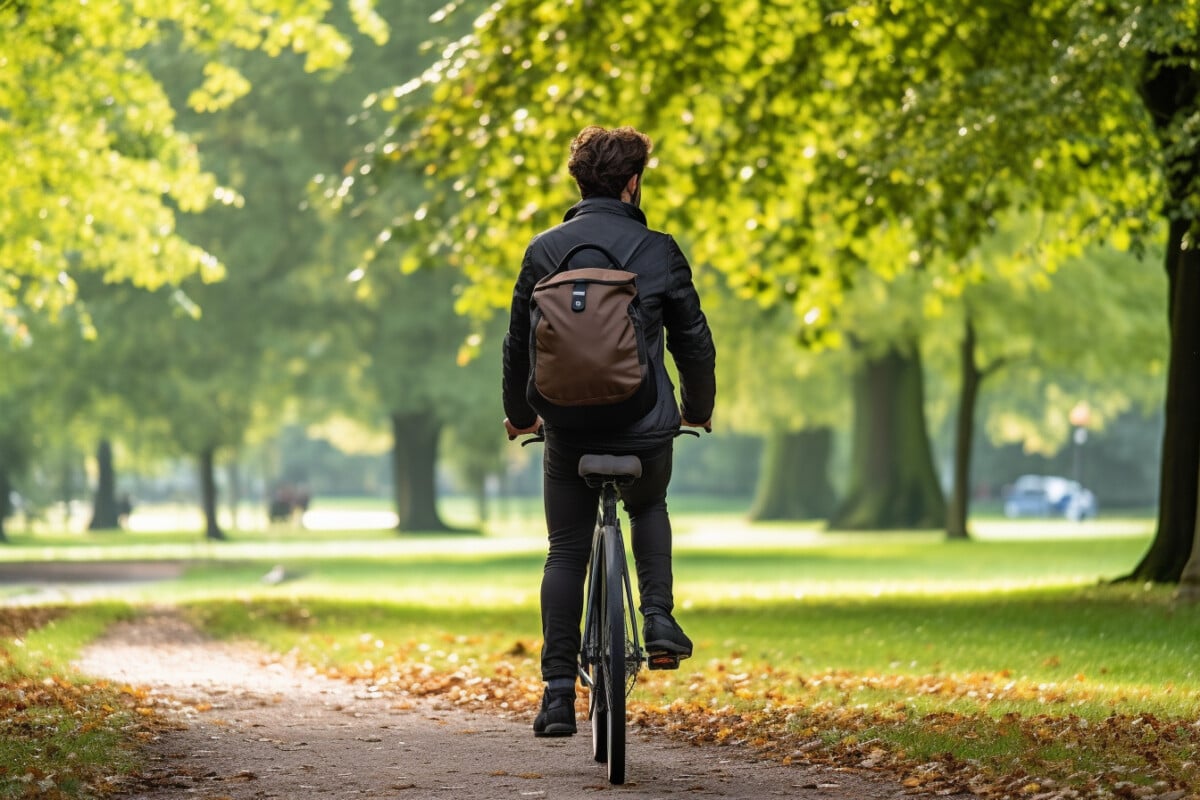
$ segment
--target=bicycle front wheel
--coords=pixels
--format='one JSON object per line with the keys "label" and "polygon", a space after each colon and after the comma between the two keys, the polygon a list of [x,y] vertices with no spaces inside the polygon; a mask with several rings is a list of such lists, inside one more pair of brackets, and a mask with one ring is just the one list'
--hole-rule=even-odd
{"label": "bicycle front wheel", "polygon": [[609,783],[622,784],[625,778],[626,714],[626,617],[624,605],[624,583],[625,555],[620,545],[620,539],[615,529],[606,529],[603,536],[604,582],[601,594],[602,600],[600,669],[607,710],[605,743],[607,752],[607,770]]}

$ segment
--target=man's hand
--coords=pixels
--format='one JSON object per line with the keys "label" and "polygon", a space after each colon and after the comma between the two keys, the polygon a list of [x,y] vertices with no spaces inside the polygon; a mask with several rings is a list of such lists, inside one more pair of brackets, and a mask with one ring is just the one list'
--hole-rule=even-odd
{"label": "man's hand", "polygon": [[681,423],[682,427],[700,428],[704,429],[707,433],[712,433],[712,422],[711,417],[708,421],[700,423],[689,421],[686,417],[681,415]]}
{"label": "man's hand", "polygon": [[517,428],[510,422],[508,418],[504,418],[504,425],[507,431],[510,440],[522,435],[535,434],[543,427],[543,419],[539,415],[530,427],[526,428]]}

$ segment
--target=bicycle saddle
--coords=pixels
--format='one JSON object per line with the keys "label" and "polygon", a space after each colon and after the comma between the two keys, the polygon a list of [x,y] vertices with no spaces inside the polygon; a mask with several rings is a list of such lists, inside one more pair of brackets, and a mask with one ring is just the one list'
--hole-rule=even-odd
{"label": "bicycle saddle", "polygon": [[614,478],[619,486],[627,486],[642,475],[642,467],[640,459],[634,455],[619,456],[606,454],[588,454],[582,456],[579,462],[578,473],[591,486],[599,485],[607,478]]}

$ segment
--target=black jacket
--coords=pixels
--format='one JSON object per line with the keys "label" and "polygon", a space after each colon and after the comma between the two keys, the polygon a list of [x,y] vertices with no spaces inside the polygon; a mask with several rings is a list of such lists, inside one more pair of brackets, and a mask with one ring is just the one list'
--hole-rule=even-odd
{"label": "black jacket", "polygon": [[554,269],[570,248],[579,243],[595,243],[609,250],[625,267],[636,274],[648,350],[655,365],[658,386],[656,406],[644,417],[622,431],[590,434],[576,429],[550,429],[550,434],[579,445],[636,450],[656,446],[670,440],[680,428],[680,414],[671,380],[664,365],[664,344],[671,353],[678,371],[683,412],[688,421],[703,422],[711,418],[715,397],[715,347],[692,280],[691,268],[672,236],[648,229],[645,216],[637,207],[613,198],[597,197],[582,200],[566,213],[564,222],[536,236],[528,246],[513,293],[509,328],[503,347],[503,403],[506,416],[517,428],[532,425],[537,415],[525,398],[530,369],[530,300],[535,283]]}

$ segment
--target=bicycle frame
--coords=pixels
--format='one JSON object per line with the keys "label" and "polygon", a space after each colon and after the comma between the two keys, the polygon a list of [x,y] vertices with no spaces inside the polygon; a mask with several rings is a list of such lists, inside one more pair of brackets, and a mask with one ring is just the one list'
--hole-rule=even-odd
{"label": "bicycle frame", "polygon": [[[591,679],[585,668],[597,660],[600,642],[589,641],[587,633],[596,630],[594,614],[600,610],[599,583],[593,576],[597,566],[603,567],[604,535],[615,536],[618,551],[624,552],[624,543],[617,517],[617,490],[615,481],[609,480],[602,485],[596,526],[593,536],[589,565],[585,609],[583,646],[580,655],[579,673],[585,685],[591,688]],[[637,670],[646,662],[646,656],[641,646],[637,628],[631,581],[627,563],[621,568],[621,579],[625,596],[625,606],[632,634],[633,652],[636,656]]]}

